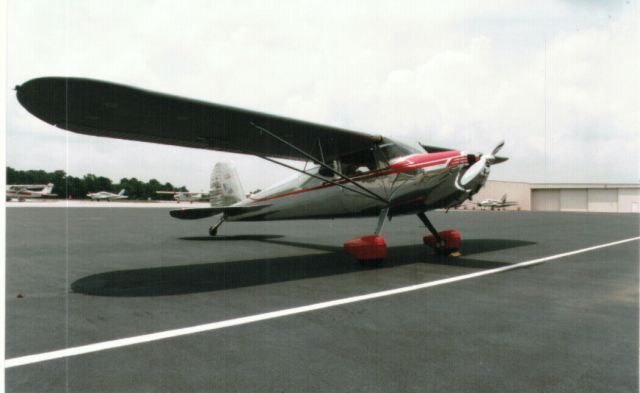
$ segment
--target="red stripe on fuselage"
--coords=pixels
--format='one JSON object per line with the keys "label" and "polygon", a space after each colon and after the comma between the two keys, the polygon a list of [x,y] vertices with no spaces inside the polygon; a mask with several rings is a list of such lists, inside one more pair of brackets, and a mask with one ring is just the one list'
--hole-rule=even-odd
{"label": "red stripe on fuselage", "polygon": [[[394,174],[409,172],[415,170],[444,164],[453,157],[449,164],[449,167],[467,163],[467,158],[458,151],[419,154],[409,156],[385,168],[351,178],[353,181],[364,180]],[[262,202],[300,194],[334,186],[334,184],[327,182],[317,186],[263,198],[257,198],[249,197],[252,201]],[[335,182],[339,184],[346,184],[350,182],[344,179]]]}

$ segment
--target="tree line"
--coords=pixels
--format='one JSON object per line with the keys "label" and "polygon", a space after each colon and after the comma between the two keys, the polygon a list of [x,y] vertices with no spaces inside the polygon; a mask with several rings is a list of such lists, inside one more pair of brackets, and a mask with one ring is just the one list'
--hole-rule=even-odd
{"label": "tree line", "polygon": [[133,178],[123,178],[117,183],[113,183],[111,179],[105,177],[92,174],[85,175],[81,178],[68,175],[62,170],[47,172],[43,170],[17,170],[7,166],[7,184],[54,184],[53,191],[60,198],[82,199],[87,198],[87,193],[103,191],[118,193],[121,189],[125,189],[129,199],[143,200],[152,199],[162,199],[169,200],[174,197],[170,194],[156,194],[156,191],[187,191],[186,186],[176,187],[168,182],[162,184],[157,179],[152,179],[146,182]]}

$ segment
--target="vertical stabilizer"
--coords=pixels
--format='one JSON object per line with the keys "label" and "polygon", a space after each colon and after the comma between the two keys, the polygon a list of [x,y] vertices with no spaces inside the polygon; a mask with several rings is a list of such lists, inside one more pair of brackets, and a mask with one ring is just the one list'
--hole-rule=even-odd
{"label": "vertical stabilizer", "polygon": [[502,203],[506,203],[507,198],[507,194],[504,194],[502,197],[501,201]]}
{"label": "vertical stabilizer", "polygon": [[44,195],[51,194],[53,189],[54,185],[53,183],[48,183],[42,191],[43,196]]}
{"label": "vertical stabilizer", "polygon": [[229,206],[241,201],[245,198],[244,194],[235,165],[229,162],[220,162],[215,164],[211,177],[211,181],[210,200],[211,206]]}
{"label": "vertical stabilizer", "polygon": [[118,196],[124,196],[125,194],[125,189],[121,189],[119,193],[118,192]]}

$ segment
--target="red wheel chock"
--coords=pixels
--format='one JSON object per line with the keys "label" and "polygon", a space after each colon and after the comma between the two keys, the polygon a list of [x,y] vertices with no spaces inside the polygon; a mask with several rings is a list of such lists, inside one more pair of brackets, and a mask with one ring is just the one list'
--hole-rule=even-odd
{"label": "red wheel chock", "polygon": [[347,253],[360,261],[380,260],[385,258],[387,249],[385,240],[382,236],[374,235],[365,236],[352,239],[344,243],[344,248]]}
{"label": "red wheel chock", "polygon": [[443,253],[448,254],[456,251],[460,249],[461,243],[461,237],[460,232],[453,230],[444,230],[446,231],[437,232],[442,240],[439,244],[437,240],[434,235],[423,236],[423,243],[429,246],[437,253]]}

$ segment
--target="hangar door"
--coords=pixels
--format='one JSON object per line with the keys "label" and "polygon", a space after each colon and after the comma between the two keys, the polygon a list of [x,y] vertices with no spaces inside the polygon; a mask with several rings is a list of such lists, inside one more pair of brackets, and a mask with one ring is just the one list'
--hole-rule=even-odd
{"label": "hangar door", "polygon": [[532,190],[532,210],[537,211],[560,211],[560,190],[553,190],[539,189],[537,190]]}
{"label": "hangar door", "polygon": [[622,188],[618,189],[618,212],[629,212],[640,213],[640,187],[633,189],[626,189]]}
{"label": "hangar door", "polygon": [[590,189],[588,192],[588,210],[594,212],[618,212],[618,189]]}
{"label": "hangar door", "polygon": [[587,189],[561,189],[560,192],[560,209],[563,211],[587,211],[588,207]]}

